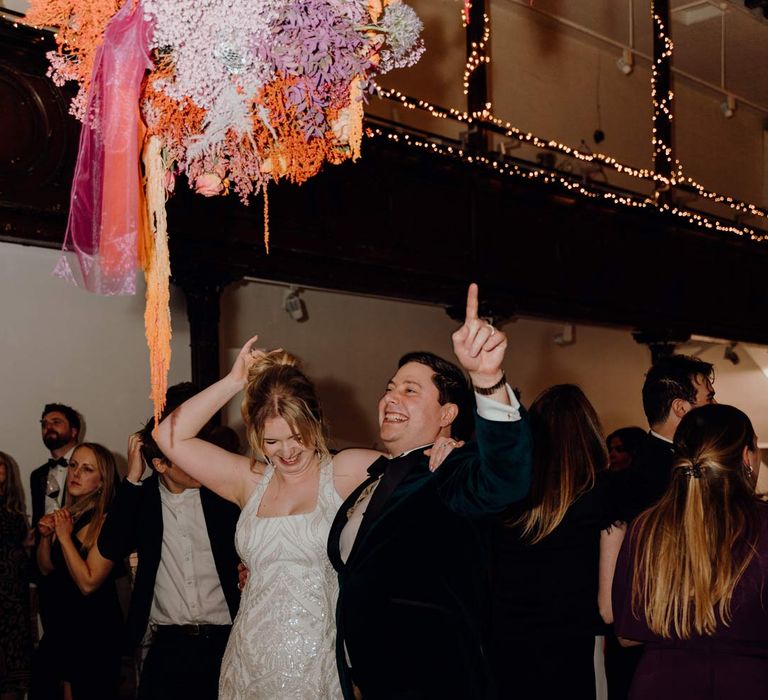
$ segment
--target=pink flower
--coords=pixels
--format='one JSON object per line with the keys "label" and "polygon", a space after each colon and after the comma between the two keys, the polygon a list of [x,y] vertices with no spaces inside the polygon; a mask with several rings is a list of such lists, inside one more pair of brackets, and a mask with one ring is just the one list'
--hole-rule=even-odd
{"label": "pink flower", "polygon": [[197,193],[207,197],[214,196],[221,194],[224,189],[224,185],[221,178],[214,173],[205,173],[196,178],[195,183],[195,190]]}
{"label": "pink flower", "polygon": [[175,187],[175,175],[171,170],[166,170],[164,174],[164,188],[168,194],[173,194]]}

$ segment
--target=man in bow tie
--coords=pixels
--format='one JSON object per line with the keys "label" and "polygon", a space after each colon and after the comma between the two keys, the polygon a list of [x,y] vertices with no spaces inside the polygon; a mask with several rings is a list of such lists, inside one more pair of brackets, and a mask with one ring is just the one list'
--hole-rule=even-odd
{"label": "man in bow tie", "polygon": [[34,528],[42,516],[53,512],[63,505],[68,461],[74,448],[79,441],[81,429],[81,421],[78,412],[67,405],[55,403],[45,405],[40,422],[42,439],[51,456],[47,462],[33,471],[30,478],[32,502],[32,524]]}
{"label": "man in bow tie", "polygon": [[424,450],[440,436],[464,439],[473,415],[472,393],[460,368],[428,352],[404,355],[379,404],[380,435],[392,457],[372,464],[371,475],[342,505],[329,535],[329,558],[339,573],[340,589],[337,608],[337,660],[345,698],[361,697],[365,700],[470,700],[492,697],[485,646],[487,614],[487,575],[485,520],[526,495],[530,482],[531,442],[525,416],[505,378],[502,365],[507,345],[506,335],[478,317],[477,286],[469,286],[465,324],[453,335],[454,350],[474,389],[476,441],[452,452],[435,472],[430,471]]}
{"label": "man in bow tie", "polygon": [[[35,531],[36,543],[40,540],[36,524],[44,516],[54,512],[64,505],[66,481],[69,459],[75,447],[81,438],[81,419],[79,413],[69,406],[58,403],[51,403],[44,406],[40,423],[43,443],[50,452],[50,457],[47,462],[34,470],[30,476],[30,488],[32,504],[32,526]],[[37,588],[37,604],[43,629],[50,618],[52,608],[57,604],[57,595],[48,580],[37,571],[36,558],[33,552],[31,577]]]}

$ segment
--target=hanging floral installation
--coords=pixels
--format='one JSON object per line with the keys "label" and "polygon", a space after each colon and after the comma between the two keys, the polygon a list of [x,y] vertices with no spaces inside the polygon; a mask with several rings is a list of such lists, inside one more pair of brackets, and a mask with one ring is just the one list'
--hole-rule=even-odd
{"label": "hanging floral installation", "polygon": [[80,86],[70,111],[83,122],[64,249],[77,254],[77,271],[63,255],[55,272],[101,294],[134,294],[136,269],[143,268],[147,282],[146,330],[150,353],[152,393],[156,415],[162,410],[170,361],[169,262],[164,204],[182,173],[196,192],[207,197],[233,192],[246,204],[251,195],[264,194],[265,246],[269,245],[267,184],[271,181],[305,182],[327,162],[334,164],[360,157],[364,98],[376,77],[393,69],[414,65],[423,52],[422,25],[414,10],[399,0],[116,0],[32,0],[26,19],[31,25],[56,27],[57,50],[49,53],[49,75],[58,86],[75,80]]}

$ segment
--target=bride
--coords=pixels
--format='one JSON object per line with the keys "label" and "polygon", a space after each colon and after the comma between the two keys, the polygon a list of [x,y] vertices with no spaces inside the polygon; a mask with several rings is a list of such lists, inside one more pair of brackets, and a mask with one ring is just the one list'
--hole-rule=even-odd
{"label": "bride", "polygon": [[[251,349],[255,336],[242,348],[229,374],[176,409],[157,427],[156,440],[162,451],[177,465],[208,488],[243,508],[236,529],[236,544],[239,555],[250,571],[222,664],[218,696],[223,700],[336,700],[342,697],[335,662],[335,605],[339,585],[326,553],[327,537],[336,512],[345,499],[367,476],[367,469],[382,454],[373,450],[347,449],[331,457],[326,442],[323,418],[314,387],[300,369],[296,358],[281,349],[267,353]],[[208,420],[243,388],[242,413],[254,459],[232,453],[195,437]],[[431,468],[458,443],[448,439],[448,449],[432,450]]]}

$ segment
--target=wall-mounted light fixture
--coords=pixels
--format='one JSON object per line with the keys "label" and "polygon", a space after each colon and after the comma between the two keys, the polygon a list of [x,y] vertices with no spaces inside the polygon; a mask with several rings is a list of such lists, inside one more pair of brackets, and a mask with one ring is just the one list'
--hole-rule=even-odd
{"label": "wall-mounted light fixture", "polygon": [[626,47],[623,50],[622,56],[616,62],[617,67],[623,74],[628,76],[633,72],[634,66],[634,54],[630,48]]}
{"label": "wall-mounted light fixture", "polygon": [[283,300],[283,308],[293,320],[300,322],[305,321],[308,317],[305,303],[299,296],[301,291],[298,287],[291,286],[285,293]]}
{"label": "wall-mounted light fixture", "polygon": [[739,355],[735,352],[735,348],[738,343],[733,343],[726,346],[724,352],[724,358],[730,362],[734,365],[738,365],[740,361]]}
{"label": "wall-mounted light fixture", "polygon": [[732,95],[727,95],[725,100],[720,106],[721,111],[724,117],[728,119],[732,118],[735,114],[736,108],[737,107],[735,97]]}

